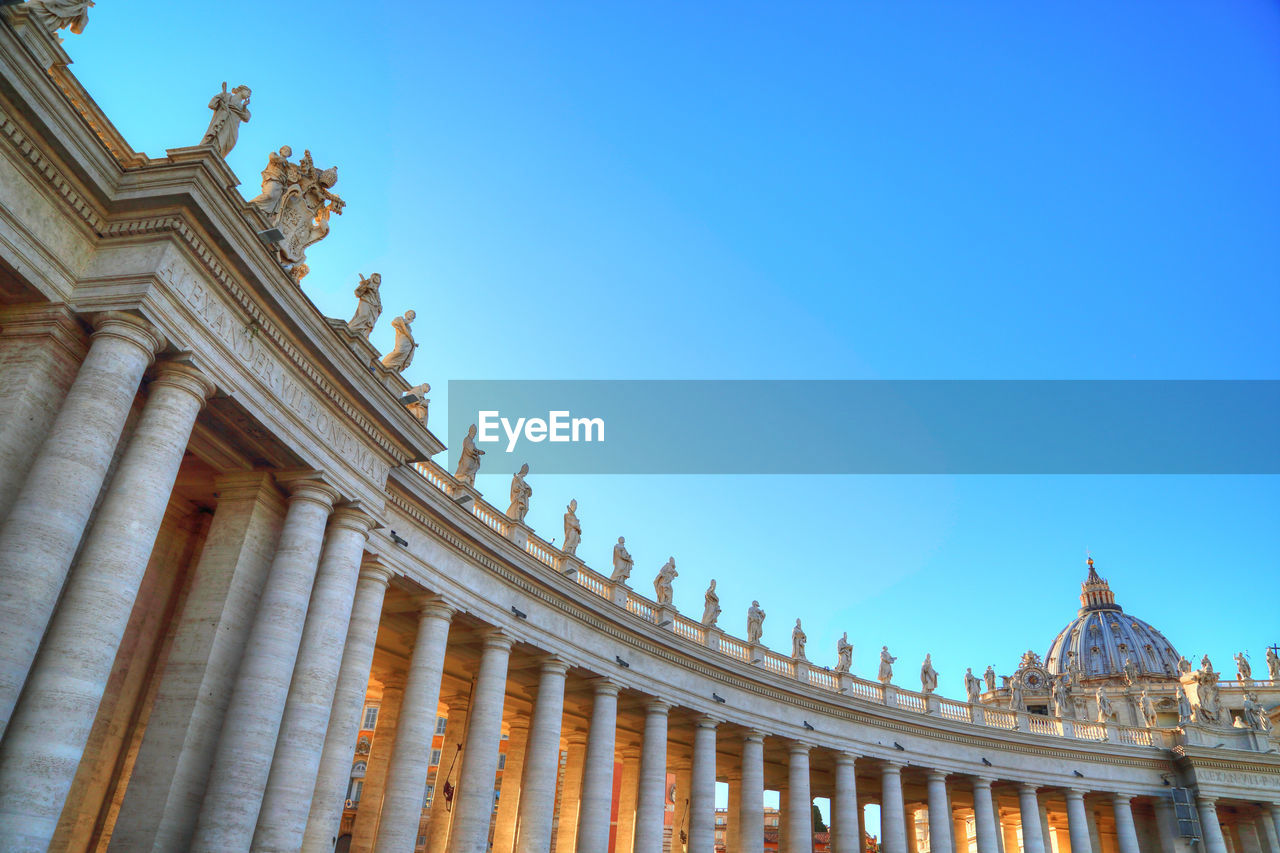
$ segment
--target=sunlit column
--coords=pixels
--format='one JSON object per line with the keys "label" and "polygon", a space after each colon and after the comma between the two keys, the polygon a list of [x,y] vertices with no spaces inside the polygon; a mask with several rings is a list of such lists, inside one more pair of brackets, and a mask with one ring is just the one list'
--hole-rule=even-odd
{"label": "sunlit column", "polygon": [[489,831],[493,809],[493,792],[500,750],[501,723],[505,697],[507,673],[512,638],[495,629],[485,636],[474,688],[471,714],[455,803],[448,850],[452,853],[485,853],[488,849]]}
{"label": "sunlit column", "polygon": [[689,853],[714,853],[715,841],[715,802],[717,721],[705,714],[695,721],[690,787]]}
{"label": "sunlit column", "polygon": [[548,657],[542,661],[538,691],[531,722],[519,802],[516,851],[520,853],[546,853],[550,848],[560,750],[559,746],[563,712],[566,664],[558,658]]}
{"label": "sunlit column", "polygon": [[646,707],[634,840],[634,853],[662,853],[667,763],[668,713],[671,705],[656,699],[649,702]]}
{"label": "sunlit column", "polygon": [[4,733],[59,597],[70,566],[103,483],[146,367],[165,339],[144,320],[127,314],[111,312],[97,316],[90,348],[0,530],[0,734]]}
{"label": "sunlit column", "polygon": [[615,763],[615,743],[618,685],[601,677],[594,682],[593,708],[585,757],[581,790],[577,842],[578,849],[584,851],[605,851],[608,846],[612,813],[613,778]]}
{"label": "sunlit column", "polygon": [[1046,853],[1045,842],[1042,831],[1040,813],[1036,786],[1028,783],[1022,783],[1019,788],[1020,818],[1024,853]]}
{"label": "sunlit column", "polygon": [[792,742],[789,746],[789,814],[787,839],[789,846],[786,853],[812,853],[813,840],[812,817],[812,798],[810,790],[810,777],[809,746],[798,742]]}
{"label": "sunlit column", "polygon": [[1268,803],[1263,806],[1271,821],[1278,848],[1280,848],[1280,803]]}
{"label": "sunlit column", "polygon": [[1224,837],[1216,806],[1216,798],[1198,795],[1196,799],[1205,846],[1205,853],[1229,853]]}
{"label": "sunlit column", "polygon": [[121,459],[51,623],[0,751],[0,837],[20,847],[47,848],[69,793],[149,561],[195,419],[214,386],[195,369],[177,362],[160,366],[138,424]]}
{"label": "sunlit column", "polygon": [[556,850],[576,850],[578,816],[580,812],[582,779],[585,763],[586,737],[574,731],[566,736],[566,758],[560,792],[560,804],[556,838]]}
{"label": "sunlit column", "polygon": [[414,848],[423,809],[423,800],[434,734],[449,631],[455,609],[440,598],[432,596],[419,601],[418,623],[387,781],[375,846],[376,853],[396,853]]}
{"label": "sunlit column", "polygon": [[453,785],[450,779],[451,773],[463,755],[468,722],[469,704],[465,697],[450,697],[446,703],[448,707],[445,735],[440,762],[435,775],[434,792],[429,812],[426,849],[440,852],[447,848],[452,818],[451,801],[446,794],[446,785]]}
{"label": "sunlit column", "polygon": [[739,826],[739,839],[743,853],[763,853],[764,825],[763,805],[764,785],[763,754],[764,734],[758,731],[750,730],[743,734],[741,767],[742,771],[740,803],[737,818]]}
{"label": "sunlit column", "polygon": [[1095,853],[1092,848],[1087,817],[1084,800],[1085,791],[1078,789],[1068,789],[1065,793],[1071,853]]}
{"label": "sunlit column", "polygon": [[835,853],[861,853],[859,841],[859,823],[857,815],[857,805],[855,757],[849,753],[839,752],[834,755],[835,771],[834,775],[835,793],[831,801],[831,815],[834,837],[831,849]]}
{"label": "sunlit column", "polygon": [[387,776],[398,731],[398,720],[406,683],[406,677],[399,672],[382,678],[383,687],[371,751],[368,759],[361,798],[356,812],[349,853],[371,853],[375,841],[384,799]]}
{"label": "sunlit column", "polygon": [[529,724],[527,720],[520,719],[510,723],[505,765],[503,769],[498,807],[495,818],[495,829],[493,849],[496,853],[511,853],[515,840],[518,809],[522,793],[521,788],[523,768],[528,746]]}
{"label": "sunlit column", "polygon": [[[615,840],[615,853],[632,853],[633,845],[639,783],[640,751],[634,748],[629,748],[621,751],[622,771],[619,792],[619,803],[617,829]],[[730,849],[737,849],[731,845]]]}
{"label": "sunlit column", "polygon": [[884,853],[907,853],[907,836],[905,823],[901,776],[901,765],[887,761],[882,764],[881,830],[883,837]]}
{"label": "sunlit column", "polygon": [[974,804],[976,841],[977,853],[1000,853],[1000,835],[992,795],[992,780],[975,776],[972,781]]}
{"label": "sunlit column", "polygon": [[223,725],[191,848],[195,853],[218,853],[250,847],[284,710],[318,564],[326,523],[338,493],[313,475],[309,474],[284,482],[290,493],[287,515]]}
{"label": "sunlit column", "polygon": [[946,773],[931,769],[927,775],[928,817],[930,836],[930,853],[952,853],[952,823],[946,787]]}

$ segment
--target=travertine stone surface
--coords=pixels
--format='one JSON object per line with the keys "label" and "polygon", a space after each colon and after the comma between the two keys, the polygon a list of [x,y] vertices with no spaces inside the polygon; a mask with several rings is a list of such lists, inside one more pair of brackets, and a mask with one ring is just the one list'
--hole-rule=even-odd
{"label": "travertine stone surface", "polygon": [[812,822],[812,798],[810,790],[810,773],[809,750],[808,745],[792,742],[788,749],[789,760],[788,769],[789,790],[788,805],[788,819],[785,852],[790,853],[811,853],[813,831]]}
{"label": "travertine stone surface", "polygon": [[[1000,853],[1001,837],[992,797],[992,781],[984,777],[973,777],[972,782],[977,853]],[[1072,853],[1088,853],[1087,847],[1077,852],[1073,843]]]}
{"label": "travertine stone surface", "polygon": [[698,718],[695,722],[689,802],[689,850],[714,853],[715,835],[716,730],[718,721],[705,715]]}
{"label": "travertine stone surface", "polygon": [[952,853],[952,818],[948,800],[946,785],[946,774],[938,771],[929,771],[927,778],[928,818],[930,841],[930,853]]}
{"label": "travertine stone surface", "polygon": [[586,738],[578,732],[572,732],[565,739],[565,763],[559,793],[559,806],[555,845],[556,849],[569,849],[576,850],[582,779],[585,764]]}
{"label": "travertine stone surface", "polygon": [[831,800],[831,828],[833,836],[831,846],[832,853],[861,853],[860,835],[861,829],[857,814],[857,795],[854,757],[846,753],[837,753],[834,757],[834,795]]}
{"label": "travertine stone surface", "polygon": [[605,679],[595,681],[593,707],[584,764],[578,819],[577,845],[580,850],[606,850],[608,846],[613,791],[618,685]]}
{"label": "travertine stone surface", "polygon": [[0,747],[0,837],[37,850],[49,845],[76,773],[167,506],[195,417],[214,387],[192,367],[171,362],[160,368],[137,426],[122,457],[42,645],[19,704]]}
{"label": "travertine stone surface", "polygon": [[1045,841],[1041,825],[1040,814],[1036,786],[1022,783],[1019,787],[1019,799],[1020,817],[1022,832],[1022,841],[1024,853],[1046,853]]}
{"label": "travertine stone surface", "polygon": [[646,705],[634,841],[634,853],[662,853],[663,819],[666,790],[668,714],[670,704],[655,699]]}
{"label": "travertine stone surface", "polygon": [[0,532],[0,735],[5,730],[59,596],[70,565],[99,492],[146,367],[164,342],[158,333],[138,317],[113,312],[98,317],[90,349],[36,458]]}
{"label": "travertine stone surface", "polygon": [[398,722],[407,680],[401,672],[382,677],[383,687],[372,748],[366,767],[366,772],[361,803],[364,807],[357,811],[349,850],[353,853],[370,853],[373,848],[380,822],[382,802],[385,796],[387,777],[399,730]]}
{"label": "travertine stone surface", "polygon": [[[621,776],[619,787],[617,828],[616,835],[616,850],[631,852],[634,836],[640,764],[640,753],[638,749],[630,748],[622,751],[620,756]],[[729,839],[730,849],[738,849],[731,834]]]}
{"label": "travertine stone surface", "polygon": [[305,623],[252,847],[254,851],[298,850],[302,843],[342,659],[363,549],[374,519],[359,506],[343,506],[331,515],[308,606]]}
{"label": "travertine stone surface", "polygon": [[224,849],[247,849],[252,842],[292,676],[320,554],[325,525],[337,495],[331,487],[309,474],[288,479],[284,484],[290,491],[289,506],[279,543],[257,613],[220,736],[191,848],[202,853],[221,853]]}
{"label": "travertine stone surface", "polygon": [[510,722],[505,762],[500,789],[500,797],[495,817],[493,850],[497,853],[512,853],[514,844],[523,773],[524,760],[527,752],[529,730],[528,719],[522,718]]}
{"label": "travertine stone surface", "polygon": [[417,837],[436,721],[442,673],[450,625],[454,609],[437,596],[422,601],[419,612],[418,625],[387,782],[375,847],[376,853],[392,853],[412,849]]}
{"label": "travertine stone surface", "polygon": [[125,799],[109,848],[114,853],[179,850],[189,845],[217,739],[260,596],[282,528],[285,505],[269,474],[257,472],[222,476],[214,481],[219,499],[175,633]]}
{"label": "travertine stone surface", "polygon": [[558,658],[550,657],[542,661],[537,695],[530,725],[527,751],[521,785],[515,853],[535,853],[548,850],[550,845],[560,749],[560,736],[564,697],[566,664]]}
{"label": "travertine stone surface", "polygon": [[441,758],[434,780],[435,793],[431,805],[427,830],[427,849],[443,850],[447,848],[453,815],[445,789],[446,784],[454,785],[455,789],[459,779],[461,761],[465,753],[466,739],[470,719],[468,697],[457,696],[447,699],[447,723]]}
{"label": "travertine stone surface", "polygon": [[907,853],[907,837],[900,765],[893,762],[884,761],[881,770],[881,810],[882,848],[885,853]]}
{"label": "travertine stone surface", "polygon": [[508,664],[512,641],[511,636],[495,631],[484,637],[483,649],[474,687],[471,716],[454,809],[448,849],[452,853],[487,853],[490,823],[493,807],[493,784],[499,760],[499,746]]}
{"label": "travertine stone surface", "polygon": [[359,728],[383,602],[391,573],[375,559],[369,558],[361,566],[327,730],[311,803],[302,849],[308,853],[328,853],[336,842],[352,760],[352,753]]}

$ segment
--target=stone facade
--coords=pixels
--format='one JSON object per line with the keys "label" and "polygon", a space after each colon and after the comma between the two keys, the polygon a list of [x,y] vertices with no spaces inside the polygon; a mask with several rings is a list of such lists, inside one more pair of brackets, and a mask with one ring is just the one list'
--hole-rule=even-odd
{"label": "stone facade", "polygon": [[[1027,676],[1018,708],[989,690],[977,704],[922,694],[749,643],[646,597],[564,553],[429,460],[444,448],[400,398],[411,382],[380,364],[344,321],[321,317],[299,289],[299,276],[259,234],[268,223],[245,199],[218,149],[204,144],[153,159],[132,151],[75,78],[56,36],[23,5],[0,9],[0,357],[0,844],[5,850],[118,851],[432,850],[459,853],[566,850],[659,852],[686,838],[701,853],[732,837],[739,851],[765,850],[764,790],[784,793],[775,836],[788,853],[814,849],[809,802],[832,799],[830,850],[860,851],[864,805],[880,806],[884,853],[1016,853],[1190,853],[1192,816],[1207,853],[1280,853],[1280,760],[1275,733],[1234,723],[1249,694],[1274,717],[1280,684],[1195,678],[1196,721],[1056,716],[1027,708],[1038,689]],[[716,781],[729,781],[732,800],[719,825],[713,801]],[[1020,673],[1049,672],[1055,664],[1024,659]],[[361,728],[371,705],[380,707],[376,727]],[[1190,794],[1177,814],[1172,791]]]}

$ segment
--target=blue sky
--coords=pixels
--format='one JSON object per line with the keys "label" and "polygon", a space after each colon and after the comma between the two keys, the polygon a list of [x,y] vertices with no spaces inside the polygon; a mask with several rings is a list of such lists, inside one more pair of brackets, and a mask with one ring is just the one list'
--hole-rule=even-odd
{"label": "blue sky", "polygon": [[[1280,374],[1280,7],[1272,3],[878,4],[313,4],[267,15],[257,3],[185,4],[147,0],[102,0],[84,36],[66,36],[75,71],[136,148],[152,155],[199,141],[220,82],[253,86],[252,117],[229,161],[252,197],[267,152],[287,143],[338,169],[347,209],[311,255],[304,289],[325,315],[349,317],[358,272],[382,271],[386,312],[372,340],[389,349],[391,315],[415,308],[420,349],[408,378],[434,383],[432,421],[442,432],[449,378],[1278,378]],[[1188,658],[1207,652],[1227,671],[1232,653],[1280,641],[1275,609],[1280,561],[1280,489],[1275,477],[541,477],[533,471],[532,526],[558,540],[564,503],[579,499],[587,562],[605,569],[614,537],[626,534],[641,590],[669,555],[677,558],[676,606],[698,615],[707,580],[718,578],[725,627],[741,634],[752,597],[766,608],[765,642],[786,650],[795,617],[803,617],[812,659],[833,664],[835,638],[848,630],[859,674],[872,675],[881,643],[900,656],[901,683],[916,686],[919,661],[931,650],[945,696],[961,696],[964,667],[1010,672],[1026,647],[1041,653],[1074,613],[1088,547],[1127,610],[1156,624]],[[478,482],[501,508],[513,464]],[[806,453],[802,430],[792,446],[759,448],[760,454]]]}

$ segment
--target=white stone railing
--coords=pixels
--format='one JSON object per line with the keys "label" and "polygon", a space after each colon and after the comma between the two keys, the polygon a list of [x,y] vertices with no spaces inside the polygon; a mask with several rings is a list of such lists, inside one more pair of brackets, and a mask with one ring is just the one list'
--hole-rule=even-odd
{"label": "white stone railing", "polygon": [[[879,705],[894,705],[903,711],[936,716],[950,721],[980,724],[1003,730],[1018,730],[1020,718],[1027,721],[1023,727],[1035,735],[1101,742],[1109,740],[1108,725],[1022,713],[981,704],[976,705],[881,684],[800,661],[706,627],[648,599],[624,585],[616,584],[553,546],[478,497],[466,503],[470,512],[486,526],[524,548],[525,552],[552,571],[574,572],[577,584],[601,599],[616,604],[645,621],[669,626],[675,636],[786,678],[802,680],[812,687]],[[413,466],[429,484],[451,498],[464,493],[476,496],[435,463],[428,461]],[[1111,726],[1121,744],[1136,746],[1160,745],[1161,739],[1149,729]],[[1220,681],[1220,688],[1233,689],[1280,686],[1280,682],[1256,680],[1248,684],[1238,681]]]}

